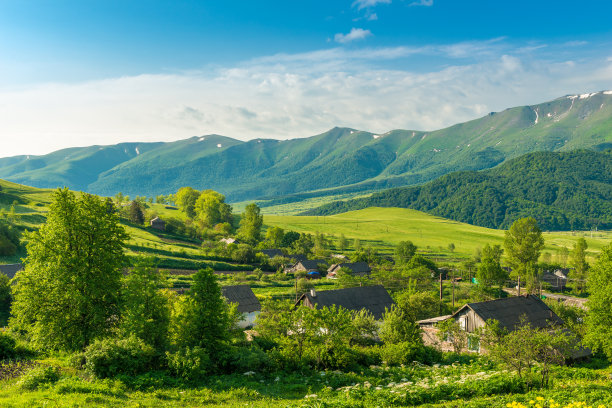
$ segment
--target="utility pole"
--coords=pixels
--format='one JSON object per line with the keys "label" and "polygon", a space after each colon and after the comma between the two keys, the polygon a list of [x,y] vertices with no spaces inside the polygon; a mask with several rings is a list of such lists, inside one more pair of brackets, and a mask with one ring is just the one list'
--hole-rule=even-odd
{"label": "utility pole", "polygon": [[442,279],[442,275],[440,272],[439,279],[439,296],[440,300],[443,300],[443,288]]}
{"label": "utility pole", "polygon": [[453,311],[455,308],[455,284],[454,273],[454,269],[452,269],[452,275],[451,279],[452,285],[452,305]]}
{"label": "utility pole", "polygon": [[521,284],[520,280],[520,276],[518,276],[518,296],[520,296],[520,288],[521,288],[520,284]]}

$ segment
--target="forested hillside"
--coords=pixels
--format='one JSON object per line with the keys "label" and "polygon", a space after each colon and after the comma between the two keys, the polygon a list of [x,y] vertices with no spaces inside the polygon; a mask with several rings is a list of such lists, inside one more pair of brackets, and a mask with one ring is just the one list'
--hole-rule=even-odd
{"label": "forested hillside", "polygon": [[517,218],[533,216],[543,229],[552,230],[586,229],[595,227],[612,228],[612,151],[600,152],[580,150],[565,153],[555,152],[540,152],[527,154],[489,170],[478,172],[471,171],[455,172],[418,187],[396,188],[376,193],[369,197],[347,201],[338,201],[304,213],[304,215],[329,215],[374,206],[411,208],[458,221],[486,227],[507,229]]}
{"label": "forested hillside", "polygon": [[600,151],[612,147],[612,91],[606,91],[590,94],[565,96],[543,104],[513,108],[437,131],[396,130],[378,134],[347,128],[335,128],[316,136],[291,140],[257,139],[246,142],[217,135],[202,136],[169,143],[127,143],[117,145],[67,149],[43,156],[22,156],[0,159],[0,178],[38,187],[53,188],[60,186],[110,196],[120,191],[131,196],[167,194],[187,185],[199,189],[213,189],[222,193],[232,202],[262,198],[274,198],[294,194],[292,201],[301,197],[376,190],[423,183],[454,171],[487,169],[526,153],[537,151],[567,151],[579,148],[587,148]]}

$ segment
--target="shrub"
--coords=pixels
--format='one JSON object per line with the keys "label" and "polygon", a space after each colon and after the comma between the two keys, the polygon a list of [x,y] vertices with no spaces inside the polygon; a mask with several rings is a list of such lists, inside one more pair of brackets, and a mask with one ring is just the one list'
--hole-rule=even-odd
{"label": "shrub", "polygon": [[173,353],[167,353],[167,362],[171,371],[178,376],[188,381],[192,381],[200,379],[207,375],[213,369],[213,364],[206,350],[198,346],[182,348]]}
{"label": "shrub", "polygon": [[119,374],[136,375],[145,372],[153,367],[156,354],[154,348],[148,345],[141,340],[134,336],[122,339],[110,338],[96,341],[87,348],[85,352],[85,369],[99,378],[113,377]]}
{"label": "shrub", "polygon": [[19,382],[19,386],[24,389],[29,390],[34,390],[44,385],[52,384],[58,381],[60,377],[59,371],[57,368],[50,366],[42,367],[44,366],[40,366],[32,369],[24,374]]}
{"label": "shrub", "polygon": [[14,357],[16,353],[15,352],[16,342],[12,337],[5,333],[0,332],[0,360],[8,359]]}

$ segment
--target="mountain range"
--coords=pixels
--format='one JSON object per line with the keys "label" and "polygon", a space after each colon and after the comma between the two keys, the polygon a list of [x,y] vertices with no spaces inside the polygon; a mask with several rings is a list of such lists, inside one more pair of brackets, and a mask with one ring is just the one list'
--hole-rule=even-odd
{"label": "mountain range", "polygon": [[565,96],[542,104],[512,108],[436,131],[394,130],[379,134],[347,128],[335,128],[316,136],[289,140],[257,139],[246,142],[218,135],[200,136],[174,142],[158,143],[125,143],[109,146],[95,146],[65,149],[41,156],[17,156],[0,159],[0,178],[41,188],[67,187],[102,195],[113,195],[120,191],[131,196],[169,194],[184,186],[221,191],[231,202],[306,193],[324,195],[340,192],[369,191],[392,187],[421,184],[454,171],[487,169],[526,153],[537,151],[568,151],[584,147],[598,151],[612,148],[612,90],[594,93]]}

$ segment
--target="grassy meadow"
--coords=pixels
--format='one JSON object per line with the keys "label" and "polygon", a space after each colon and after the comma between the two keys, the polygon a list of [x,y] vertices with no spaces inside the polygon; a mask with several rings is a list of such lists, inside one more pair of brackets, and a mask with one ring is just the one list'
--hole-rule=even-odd
{"label": "grassy meadow", "polygon": [[[348,240],[360,239],[363,245],[369,244],[384,252],[389,252],[401,241],[409,240],[416,244],[421,250],[426,249],[439,252],[442,257],[455,258],[463,258],[471,256],[477,249],[488,243],[503,245],[504,231],[475,226],[430,215],[416,210],[395,208],[371,208],[329,216],[278,216],[268,215],[264,216],[264,224],[268,226],[276,226],[289,230],[311,233],[319,232],[338,237],[343,233]],[[579,237],[584,237],[589,245],[588,253],[592,261],[601,248],[612,241],[612,233],[608,231],[599,231],[595,232],[544,232],[545,252],[550,252],[554,256],[561,247],[571,248]],[[455,247],[452,253],[447,247],[452,243]]]}

